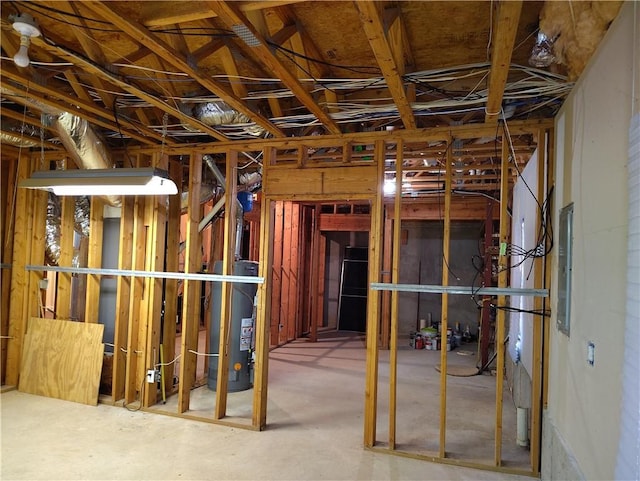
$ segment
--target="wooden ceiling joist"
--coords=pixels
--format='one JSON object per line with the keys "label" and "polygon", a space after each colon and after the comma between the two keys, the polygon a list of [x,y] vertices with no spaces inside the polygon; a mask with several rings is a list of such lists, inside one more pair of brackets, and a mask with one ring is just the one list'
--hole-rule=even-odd
{"label": "wooden ceiling joist", "polygon": [[316,102],[308,91],[280,60],[275,55],[266,39],[240,11],[236,6],[229,2],[213,0],[208,3],[216,12],[221,20],[230,28],[241,25],[249,31],[256,40],[256,45],[251,49],[256,57],[285,84],[304,106],[333,134],[340,134],[340,129],[330,116]]}
{"label": "wooden ceiling joist", "polygon": [[509,73],[513,49],[519,23],[522,6],[522,0],[500,1],[497,5],[497,14],[494,22],[493,37],[491,41],[491,68],[489,78],[488,98],[485,110],[485,122],[490,123],[498,120],[502,107],[502,103],[505,87]]}
{"label": "wooden ceiling joist", "polygon": [[[149,103],[162,111],[172,115],[186,124],[205,133],[206,133],[219,140],[228,140],[225,136],[209,126],[171,106],[161,99],[134,86],[117,75],[112,73],[90,61],[84,57],[63,47],[56,45],[52,45],[41,40],[35,39],[39,46],[57,55],[58,57],[73,63],[87,72],[100,77],[119,87],[123,90]],[[144,143],[149,143],[147,139]]]}
{"label": "wooden ceiling joist", "polygon": [[[247,115],[255,122],[276,137],[281,137],[285,134],[267,119],[250,109],[241,99],[237,97],[224,86],[209,77],[202,74],[194,68],[177,52],[165,42],[143,26],[125,18],[108,4],[99,2],[88,2],[87,6],[125,32],[134,40],[146,46],[168,63],[186,73],[203,87],[220,98],[234,109]],[[215,137],[219,139],[227,137],[209,127],[207,132],[216,131]]]}
{"label": "wooden ceiling joist", "polygon": [[[366,35],[399,113],[401,119],[406,129],[413,130],[417,127],[412,108],[405,91],[402,75],[404,64],[400,66],[396,63],[393,50],[386,36],[381,15],[375,2],[355,2],[360,13],[361,23]],[[395,50],[403,50],[401,47]]]}
{"label": "wooden ceiling joist", "polygon": [[[24,89],[6,81],[5,78],[11,78],[11,74],[7,70],[3,70],[3,76],[0,80],[0,84],[7,89],[14,92],[17,95],[5,95],[21,105],[30,105],[29,99],[33,99],[60,112],[70,111],[90,122],[116,132],[121,131],[128,136],[148,145],[153,145],[157,144],[151,139],[158,134],[150,131],[150,136],[141,135],[137,132],[141,129],[134,125],[123,119],[119,119],[120,124],[124,127],[119,129],[115,120],[112,116],[113,121],[104,120],[105,111],[96,106],[83,101],[77,98],[72,98],[61,94],[53,89],[36,84],[23,80],[19,85],[29,85],[28,89]],[[62,102],[44,96],[49,95],[57,97],[64,102]],[[129,125],[137,130],[124,128],[125,125]],[[83,108],[78,109],[78,106]]]}

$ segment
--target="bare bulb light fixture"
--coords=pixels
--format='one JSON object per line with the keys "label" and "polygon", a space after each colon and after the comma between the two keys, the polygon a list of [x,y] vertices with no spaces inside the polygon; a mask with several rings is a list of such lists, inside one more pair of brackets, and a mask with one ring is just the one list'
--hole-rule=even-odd
{"label": "bare bulb light fixture", "polygon": [[13,28],[21,35],[20,42],[20,48],[13,58],[16,65],[20,67],[29,67],[30,61],[28,51],[32,37],[37,37],[41,35],[41,32],[34,18],[30,15],[26,13],[22,13],[13,18]]}

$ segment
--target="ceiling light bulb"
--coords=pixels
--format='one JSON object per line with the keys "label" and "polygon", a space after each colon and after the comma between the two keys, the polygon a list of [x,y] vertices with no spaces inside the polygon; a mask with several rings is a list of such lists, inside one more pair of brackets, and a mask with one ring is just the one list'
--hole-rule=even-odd
{"label": "ceiling light bulb", "polygon": [[30,63],[30,59],[28,55],[28,49],[30,42],[30,37],[25,35],[21,35],[21,44],[19,49],[13,58],[15,64],[19,67],[28,67]]}

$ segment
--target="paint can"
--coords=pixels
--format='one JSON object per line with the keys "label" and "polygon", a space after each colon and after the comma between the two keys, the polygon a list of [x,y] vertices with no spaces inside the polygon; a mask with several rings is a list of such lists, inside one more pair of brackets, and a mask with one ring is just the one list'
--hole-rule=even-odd
{"label": "paint can", "polygon": [[423,338],[421,335],[417,335],[415,339],[415,349],[423,349],[424,347],[424,343]]}

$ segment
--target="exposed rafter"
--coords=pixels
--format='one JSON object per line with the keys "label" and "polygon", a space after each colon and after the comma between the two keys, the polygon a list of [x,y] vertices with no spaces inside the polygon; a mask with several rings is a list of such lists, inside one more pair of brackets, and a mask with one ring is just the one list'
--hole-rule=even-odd
{"label": "exposed rafter", "polygon": [[485,123],[496,122],[499,117],[502,106],[502,100],[511,62],[512,54],[522,8],[522,0],[514,1],[500,1],[497,5],[497,14],[494,22],[493,37],[491,41],[491,69],[489,79],[489,92],[485,112]]}
{"label": "exposed rafter", "polygon": [[413,112],[405,91],[402,76],[403,65],[399,68],[394,57],[393,51],[385,34],[382,19],[375,2],[355,2],[360,13],[361,21],[364,30],[397,108],[403,123],[406,129],[416,129],[416,124]]}
{"label": "exposed rafter", "polygon": [[[85,4],[94,11],[121,29],[136,41],[148,47],[169,64],[187,74],[207,90],[215,94],[233,108],[249,116],[252,120],[275,136],[284,136],[283,132],[267,119],[252,110],[240,99],[230,92],[221,84],[204,75],[191,66],[178,52],[157,36],[143,26],[124,18],[109,4],[98,2],[89,2]],[[217,138],[222,134],[217,133]]]}
{"label": "exposed rafter", "polygon": [[332,133],[340,133],[340,129],[327,113],[319,106],[307,90],[279,59],[274,54],[266,39],[240,11],[234,4],[228,2],[215,0],[209,2],[212,8],[218,15],[223,22],[230,28],[234,26],[242,26],[247,29],[255,39],[255,45],[252,45],[256,57],[286,85],[307,109]]}

